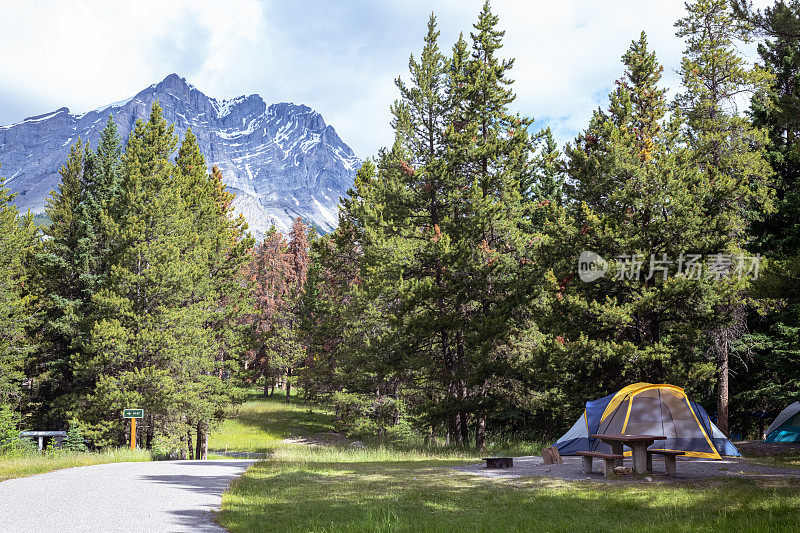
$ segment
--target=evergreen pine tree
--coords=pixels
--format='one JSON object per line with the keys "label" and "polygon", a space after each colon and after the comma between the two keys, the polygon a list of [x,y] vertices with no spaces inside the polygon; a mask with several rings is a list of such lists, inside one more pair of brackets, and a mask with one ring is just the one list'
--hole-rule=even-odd
{"label": "evergreen pine tree", "polygon": [[[750,334],[744,337],[748,348],[744,357],[732,358],[731,371],[736,378],[731,384],[731,402],[737,404],[732,413],[753,413],[774,414],[782,406],[792,402],[800,391],[798,362],[800,358],[800,301],[796,289],[800,275],[800,195],[797,188],[800,178],[800,127],[797,117],[800,112],[800,40],[800,2],[792,0],[788,2],[780,1],[762,11],[754,11],[740,3],[736,5],[738,13],[752,24],[754,34],[766,37],[757,47],[763,68],[774,78],[772,84],[753,95],[750,110],[753,126],[767,132],[765,156],[775,172],[775,211],[752,223],[753,242],[748,246],[769,259],[761,273],[762,277],[754,286],[752,293],[761,303],[759,312],[751,312],[749,323]],[[752,416],[737,416],[735,421],[740,428],[764,430],[768,420],[762,418],[761,427],[757,427]]]}
{"label": "evergreen pine tree", "polygon": [[91,187],[94,181],[92,155],[90,147],[79,140],[71,147],[66,164],[61,167],[61,181],[58,188],[47,200],[46,213],[52,224],[44,228],[45,242],[42,252],[37,256],[37,275],[42,295],[41,349],[31,363],[32,375],[36,376],[38,384],[33,396],[33,403],[41,407],[36,416],[38,422],[56,427],[64,425],[70,417],[69,411],[74,408],[87,383],[83,379],[92,377],[76,375],[73,360],[82,358],[86,352],[89,339],[88,313],[93,290],[92,283],[97,259],[92,246],[95,237],[93,224],[83,217],[91,207]]}
{"label": "evergreen pine tree", "polygon": [[[23,368],[35,346],[27,331],[32,328],[32,314],[36,298],[31,289],[30,274],[31,258],[39,249],[38,232],[33,224],[33,216],[29,214],[20,218],[17,208],[11,203],[14,197],[8,190],[0,185],[0,418],[4,419],[1,423],[11,423],[11,409],[18,409],[21,401],[20,388],[23,377]],[[0,439],[5,438],[5,433]]]}
{"label": "evergreen pine tree", "polygon": [[186,207],[182,174],[170,159],[177,144],[173,126],[167,124],[159,106],[155,104],[147,121],[138,121],[129,139],[121,164],[120,199],[110,230],[114,243],[115,262],[106,287],[95,297],[98,307],[97,320],[92,329],[91,358],[82,370],[96,377],[96,385],[88,400],[88,428],[97,440],[121,438],[125,430],[116,413],[125,406],[136,405],[145,409],[148,429],[144,439],[149,446],[157,431],[184,434],[182,427],[195,421],[188,421],[204,391],[197,374],[207,373],[213,344],[203,328],[207,317],[205,302],[196,296],[196,286],[200,284],[206,272],[198,236],[193,231],[191,212]]}
{"label": "evergreen pine tree", "polygon": [[[764,130],[753,126],[747,119],[736,112],[736,97],[741,93],[765,91],[770,81],[770,73],[759,66],[750,68],[736,47],[737,41],[749,41],[751,28],[748,22],[736,17],[728,0],[698,0],[687,4],[687,14],[676,23],[677,35],[687,40],[680,71],[685,91],[677,97],[677,108],[686,116],[690,141],[695,151],[697,164],[708,177],[711,195],[705,207],[708,225],[714,225],[716,234],[727,235],[727,249],[739,251],[747,243],[749,224],[773,210],[770,184],[772,173],[763,151],[767,138]],[[717,374],[717,424],[723,432],[728,433],[729,365],[731,346],[740,340],[745,328],[742,293],[717,305],[716,319],[709,327],[709,337],[713,339],[710,352],[716,360]]]}
{"label": "evergreen pine tree", "polygon": [[344,205],[343,222],[353,221],[353,235],[362,254],[359,261],[359,281],[349,294],[360,323],[349,334],[345,352],[362,379],[371,376],[371,386],[356,378],[350,389],[377,391],[378,395],[410,397],[421,422],[430,425],[432,433],[444,422],[449,442],[466,444],[472,422],[476,425],[476,446],[484,447],[486,412],[504,391],[500,385],[509,372],[504,356],[534,291],[533,263],[524,262],[531,241],[520,224],[523,207],[520,182],[531,170],[530,151],[533,146],[526,130],[531,121],[510,114],[507,109],[514,97],[505,74],[513,63],[497,58],[503,33],[496,29],[497,20],[486,3],[476,26],[471,54],[463,37],[455,45],[452,59],[446,60],[438,50],[435,18],[430,19],[420,62],[410,61],[411,85],[398,82],[401,98],[393,105],[395,141],[391,149],[380,152],[376,167],[367,162],[359,171],[351,198]]}
{"label": "evergreen pine tree", "polygon": [[[514,61],[499,58],[504,32],[497,28],[499,20],[486,1],[471,34],[472,53],[465,65],[466,82],[453,96],[462,103],[454,106],[467,125],[453,134],[449,172],[458,174],[468,188],[467,201],[462,204],[462,213],[456,212],[455,223],[450,233],[459,235],[457,268],[465,269],[454,278],[462,329],[456,333],[456,355],[475,415],[476,447],[481,450],[485,442],[486,414],[508,391],[497,385],[513,377],[508,352],[533,300],[537,296],[541,274],[536,263],[526,260],[534,254],[534,236],[524,224],[525,200],[521,195],[520,184],[532,171],[533,144],[527,131],[533,120],[511,114],[508,108],[515,100],[509,76]],[[462,435],[466,438],[465,417],[462,413]]]}
{"label": "evergreen pine tree", "polygon": [[563,201],[564,187],[564,175],[562,167],[561,155],[556,141],[549,127],[542,132],[541,138],[543,142],[534,161],[534,168],[533,179],[526,184],[524,180],[522,188],[523,196],[532,198],[536,201],[554,202],[559,204]]}
{"label": "evergreen pine tree", "polygon": [[[636,381],[692,383],[688,388],[700,396],[709,386],[709,369],[703,353],[705,324],[713,318],[709,311],[720,299],[735,293],[736,284],[716,282],[685,268],[687,256],[713,252],[726,243],[729,235],[717,232],[704,208],[711,200],[709,178],[694,165],[694,154],[683,137],[679,113],[667,119],[665,89],[659,85],[662,69],[642,32],[622,57],[626,72],[616,83],[607,111],[596,110],[589,125],[567,149],[567,204],[548,213],[550,240],[543,255],[552,266],[549,303],[537,311],[537,324],[546,337],[534,337],[537,357],[531,359],[540,390],[550,389],[557,393],[544,395],[542,408],[549,408],[551,401],[559,401],[574,413],[582,409],[586,397],[597,397]],[[607,275],[590,283],[575,278],[576,260],[582,251],[593,251],[609,262]]]}

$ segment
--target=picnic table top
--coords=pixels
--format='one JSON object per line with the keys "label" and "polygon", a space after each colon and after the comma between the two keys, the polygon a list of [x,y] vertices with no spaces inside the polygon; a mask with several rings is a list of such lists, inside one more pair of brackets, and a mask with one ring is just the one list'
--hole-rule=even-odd
{"label": "picnic table top", "polygon": [[577,451],[574,455],[582,456],[603,458],[604,459],[621,459],[625,456],[617,454],[609,454],[601,452],[591,451]]}
{"label": "picnic table top", "polygon": [[20,431],[19,434],[20,437],[51,437],[60,436],[65,437],[68,433],[65,431]]}
{"label": "picnic table top", "polygon": [[637,442],[644,441],[666,440],[666,436],[662,435],[646,435],[626,434],[610,433],[608,434],[593,434],[589,436],[592,438],[596,438],[603,441]]}

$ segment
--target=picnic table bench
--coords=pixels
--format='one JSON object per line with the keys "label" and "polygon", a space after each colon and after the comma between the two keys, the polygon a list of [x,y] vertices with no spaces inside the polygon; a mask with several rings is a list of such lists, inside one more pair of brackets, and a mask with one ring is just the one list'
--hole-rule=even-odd
{"label": "picnic table bench", "polygon": [[609,454],[593,451],[576,451],[576,455],[582,456],[583,460],[583,472],[586,474],[592,474],[592,468],[593,458],[599,458],[604,460],[604,477],[607,478],[614,474],[614,468],[616,461],[624,459],[622,454]]}
{"label": "picnic table bench", "polygon": [[669,476],[676,476],[676,457],[684,454],[686,452],[669,450],[659,450],[647,450],[648,454],[648,458],[647,462],[648,470],[652,472],[652,455],[654,454],[663,456],[665,461],[666,473]]}

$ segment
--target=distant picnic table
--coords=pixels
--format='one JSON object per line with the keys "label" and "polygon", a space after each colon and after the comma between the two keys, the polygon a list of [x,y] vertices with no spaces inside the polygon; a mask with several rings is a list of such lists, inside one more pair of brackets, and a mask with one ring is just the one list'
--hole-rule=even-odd
{"label": "distant picnic table", "polygon": [[[627,445],[632,451],[634,467],[634,472],[638,474],[643,474],[652,471],[652,452],[648,452],[647,448],[657,440],[666,440],[666,436],[660,435],[644,435],[628,434],[611,433],[607,434],[593,434],[589,437],[595,438],[611,446],[613,455],[623,456],[623,446]],[[615,466],[622,466],[622,459],[616,459]]]}
{"label": "distant picnic table", "polygon": [[52,438],[55,442],[55,447],[60,449],[62,442],[66,439],[67,431],[21,431],[19,434],[20,438],[38,438],[38,447],[41,452],[43,449],[45,438]]}

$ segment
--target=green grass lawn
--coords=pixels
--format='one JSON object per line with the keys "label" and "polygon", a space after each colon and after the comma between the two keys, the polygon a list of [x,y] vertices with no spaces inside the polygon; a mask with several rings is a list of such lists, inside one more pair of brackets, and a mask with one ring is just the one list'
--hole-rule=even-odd
{"label": "green grass lawn", "polygon": [[276,531],[356,532],[365,531],[412,531],[416,532],[493,531],[800,531],[800,483],[785,481],[762,482],[738,480],[713,481],[702,484],[658,485],[611,485],[587,482],[570,482],[541,478],[523,478],[516,480],[493,480],[451,470],[448,466],[465,462],[465,456],[382,450],[351,451],[333,448],[306,448],[288,444],[277,448],[270,460],[256,463],[225,495],[218,521],[233,532]]}
{"label": "green grass lawn", "polygon": [[[237,419],[228,421],[211,439],[212,447],[243,451],[273,451],[269,459],[255,463],[225,494],[218,522],[233,532],[284,531],[343,532],[380,531],[446,532],[503,531],[800,531],[800,482],[785,480],[712,480],[701,483],[616,485],[537,478],[494,480],[452,470],[450,466],[478,461],[480,456],[469,450],[449,449],[393,449],[378,447],[356,450],[332,446],[314,447],[278,442],[291,434],[308,436],[333,429],[330,412],[293,403],[288,406],[280,398],[247,402],[240,410]],[[496,443],[490,454],[522,455],[540,452],[541,443]]]}
{"label": "green grass lawn", "polygon": [[323,408],[299,404],[294,398],[292,403],[286,405],[284,394],[277,392],[268,399],[254,398],[236,408],[236,417],[224,421],[220,427],[209,436],[209,449],[217,451],[228,450],[246,452],[269,452],[280,441],[290,436],[309,436],[333,430],[333,415]]}
{"label": "green grass lawn", "polygon": [[28,476],[65,468],[119,462],[150,461],[151,457],[150,452],[146,450],[140,450],[132,451],[128,448],[120,448],[97,453],[89,452],[65,452],[52,455],[29,454],[17,457],[0,457],[0,481],[12,478]]}
{"label": "green grass lawn", "polygon": [[782,454],[774,457],[776,464],[783,467],[787,467],[796,468],[800,469],[800,452],[794,452],[792,453]]}

